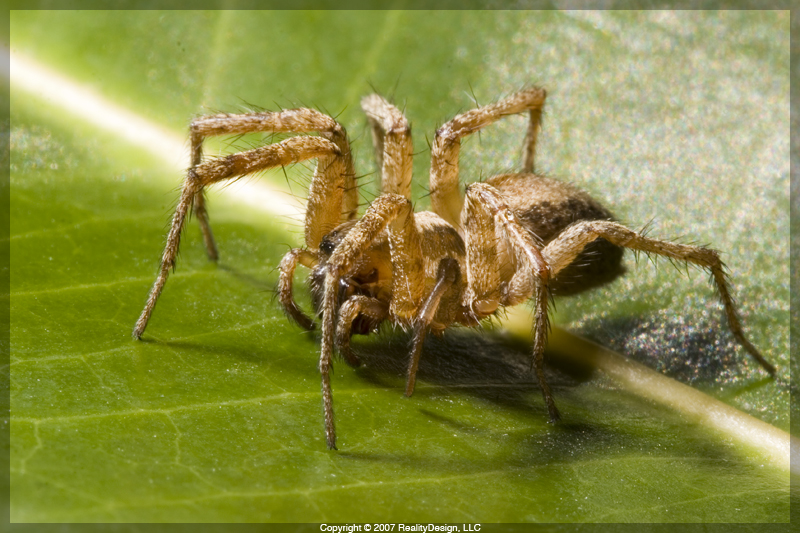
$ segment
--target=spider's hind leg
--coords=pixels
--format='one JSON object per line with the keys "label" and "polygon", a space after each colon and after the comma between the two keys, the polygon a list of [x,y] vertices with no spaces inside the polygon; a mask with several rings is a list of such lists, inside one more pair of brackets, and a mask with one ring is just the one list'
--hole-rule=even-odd
{"label": "spider's hind leg", "polygon": [[697,265],[709,271],[715,284],[724,307],[729,326],[738,343],[769,373],[774,376],[776,371],[775,367],[765,359],[755,347],[745,336],[734,303],[723,265],[716,251],[705,247],[679,244],[648,238],[614,222],[597,220],[578,222],[569,227],[560,235],[545,247],[543,254],[551,266],[553,276],[569,265],[587,244],[601,236],[614,245],[663,256]]}

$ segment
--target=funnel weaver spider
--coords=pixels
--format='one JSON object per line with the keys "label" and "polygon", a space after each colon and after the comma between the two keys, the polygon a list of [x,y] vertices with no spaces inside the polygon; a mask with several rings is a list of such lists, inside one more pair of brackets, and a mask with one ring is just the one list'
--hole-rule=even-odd
{"label": "funnel weaver spider", "polygon": [[[409,123],[397,108],[378,95],[367,96],[360,103],[370,122],[376,155],[381,168],[381,195],[370,204],[362,217],[358,217],[358,192],[348,138],[344,128],[328,115],[306,108],[243,114],[222,114],[200,117],[191,123],[192,162],[185,178],[155,284],[132,334],[140,339],[176,259],[182,227],[191,209],[197,215],[210,259],[219,257],[205,208],[204,187],[262,170],[316,158],[317,164],[309,190],[305,226],[305,247],[290,250],[280,263],[279,299],[289,317],[305,329],[314,329],[314,321],[298,307],[293,298],[293,276],[298,264],[310,269],[309,285],[322,328],[320,365],[327,446],[334,450],[336,441],[330,378],[332,359],[336,351],[352,366],[360,363],[350,349],[350,335],[371,333],[385,320],[414,331],[405,394],[412,395],[424,338],[428,331],[438,335],[454,323],[473,327],[503,308],[534,300],[532,363],[552,422],[560,417],[544,374],[543,356],[548,334],[548,303],[550,294],[573,294],[608,283],[622,274],[623,247],[693,264],[709,271],[721,299],[730,329],[741,346],[771,375],[775,369],[744,336],[719,254],[710,248],[654,240],[614,222],[612,214],[588,194],[568,184],[534,174],[536,146],[546,91],[534,86],[491,104],[460,114],[437,130],[432,146],[430,177],[431,211],[414,212],[410,198],[412,171],[412,143]],[[460,190],[459,159],[461,139],[508,115],[529,113],[522,172],[498,175]],[[206,137],[250,132],[315,133],[319,136],[299,136],[225,157],[202,161],[202,143]]]}

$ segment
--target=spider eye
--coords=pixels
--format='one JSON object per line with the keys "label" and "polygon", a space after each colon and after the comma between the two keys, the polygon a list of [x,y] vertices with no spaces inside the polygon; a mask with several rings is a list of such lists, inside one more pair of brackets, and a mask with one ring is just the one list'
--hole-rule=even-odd
{"label": "spider eye", "polygon": [[319,248],[321,252],[327,255],[331,255],[335,248],[336,244],[326,236],[322,240],[320,244]]}

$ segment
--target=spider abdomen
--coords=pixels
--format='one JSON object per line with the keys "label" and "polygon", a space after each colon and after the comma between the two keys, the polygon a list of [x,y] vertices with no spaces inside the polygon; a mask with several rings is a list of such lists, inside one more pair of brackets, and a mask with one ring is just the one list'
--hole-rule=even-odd
{"label": "spider abdomen", "polygon": [[[533,174],[505,174],[492,177],[486,183],[500,191],[508,204],[515,212],[521,224],[530,231],[545,245],[562,233],[566,228],[577,222],[592,220],[614,220],[612,213],[587,193],[570,184]],[[625,269],[622,263],[623,249],[600,238],[585,247],[572,263],[558,274],[550,283],[550,291],[557,296],[573,295],[609,283],[624,273]]]}

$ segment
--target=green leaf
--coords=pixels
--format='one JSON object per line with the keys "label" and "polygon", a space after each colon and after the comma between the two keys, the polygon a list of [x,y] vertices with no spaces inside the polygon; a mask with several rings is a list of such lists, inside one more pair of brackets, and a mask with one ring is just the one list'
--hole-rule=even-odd
{"label": "green leaf", "polygon": [[[602,376],[554,361],[551,380],[565,421],[551,426],[528,365],[528,344],[499,332],[456,331],[426,343],[417,391],[411,399],[402,396],[409,337],[399,332],[356,341],[365,366],[335,365],[334,386],[339,452],[324,447],[316,336],[288,324],[272,294],[281,255],[302,241],[301,225],[242,203],[235,184],[210,197],[211,218],[222,256],[219,266],[208,263],[195,222],[185,230],[177,271],[172,275],[141,343],[129,337],[155,274],[181,175],[163,160],[165,143],[136,146],[118,129],[104,130],[78,111],[23,89],[12,65],[11,520],[22,522],[363,522],[788,522],[789,474],[750,448],[627,391]],[[550,92],[538,166],[545,173],[575,182],[609,205],[632,228],[654,220],[651,236],[709,243],[724,252],[750,338],[780,370],[775,382],[735,347],[706,276],[628,259],[630,276],[592,294],[557,301],[559,323],[617,348],[782,429],[789,427],[789,134],[789,16],[779,12],[329,12],[15,12],[11,15],[11,48],[15,57],[31,59],[104,99],[181,136],[191,115],[214,111],[313,105],[338,116],[356,142],[358,172],[375,177],[368,131],[357,101],[373,87],[405,108],[415,133],[415,199],[426,208],[427,140],[449,116],[536,82]],[[524,119],[510,118],[465,142],[462,152],[462,179],[470,182],[517,165]],[[256,178],[302,196],[311,168],[302,165]],[[219,142],[214,150],[237,150],[261,139]],[[367,202],[378,190],[370,183],[362,191]]]}

